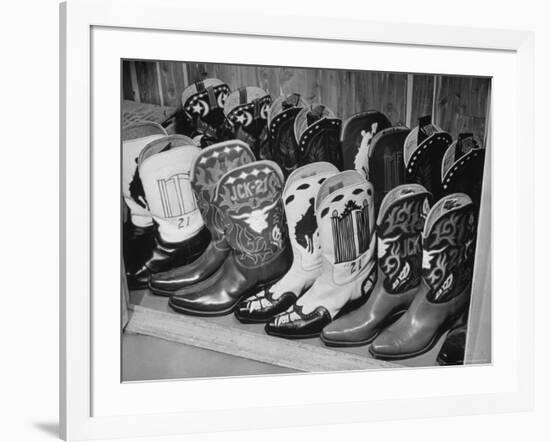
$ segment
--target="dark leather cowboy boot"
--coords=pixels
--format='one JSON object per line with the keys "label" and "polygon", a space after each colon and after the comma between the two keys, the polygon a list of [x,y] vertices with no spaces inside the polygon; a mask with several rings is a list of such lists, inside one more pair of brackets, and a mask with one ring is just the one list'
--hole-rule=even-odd
{"label": "dark leather cowboy boot", "polygon": [[220,216],[212,202],[214,198],[215,188],[220,178],[228,171],[240,166],[254,161],[254,155],[246,144],[238,140],[234,140],[215,144],[205,148],[198,154],[193,163],[191,171],[191,183],[204,221],[212,236],[212,240],[202,255],[190,264],[151,276],[149,286],[153,294],[169,296],[179,289],[193,285],[210,277],[222,264],[228,255],[231,249],[223,235],[223,225],[220,225]]}
{"label": "dark leather cowboy boot", "polygon": [[410,132],[404,143],[403,149],[403,154],[405,165],[405,178],[407,183],[417,183],[423,185],[432,195],[434,201],[438,201],[443,194],[441,180],[442,160],[444,155],[452,140],[450,135],[432,123],[431,116],[424,116],[419,119],[419,125]]}
{"label": "dark leather cowboy boot", "polygon": [[272,101],[271,96],[261,88],[250,86],[246,87],[242,87],[230,94],[224,105],[224,112],[229,123],[231,124],[235,138],[247,143],[252,150],[257,160],[264,159],[270,159],[269,144],[269,135],[267,125],[268,111]]}
{"label": "dark leather cowboy boot", "polygon": [[403,145],[406,138],[410,132],[408,128],[399,126],[385,129],[377,133],[372,140],[369,147],[368,156],[367,179],[373,184],[375,200],[375,210],[377,214],[383,199],[387,193],[399,185],[406,183],[403,156]]}
{"label": "dark leather cowboy boot", "polygon": [[204,251],[210,240],[210,234],[205,227],[192,190],[189,177],[192,161],[200,151],[187,136],[171,135],[152,141],[142,151],[138,160],[138,166],[146,202],[158,229],[154,247],[151,254],[143,265],[135,272],[127,271],[128,285],[132,288],[146,288],[151,274],[187,264],[198,257]]}
{"label": "dark leather cowboy boot", "polygon": [[240,302],[235,312],[236,318],[245,323],[252,323],[265,322],[277,314],[281,313],[287,309],[306,291],[310,288],[321,272],[321,252],[315,212],[315,201],[321,184],[329,177],[339,172],[331,163],[318,162],[300,168],[291,173],[286,183],[283,195],[286,217],[293,254],[293,263],[287,274],[275,284]]}
{"label": "dark leather cowboy boot", "polygon": [[465,193],[471,198],[477,211],[479,211],[481,196],[485,154],[485,150],[477,142],[471,133],[461,133],[455,142],[450,145],[443,158],[442,171],[442,179],[443,193],[448,194],[460,192]]}
{"label": "dark leather cowboy boot", "polygon": [[466,194],[457,193],[444,197],[433,206],[427,218],[423,234],[423,263],[421,287],[407,312],[396,322],[380,334],[374,341],[370,348],[371,355],[381,359],[399,359],[413,357],[427,352],[436,344],[438,340],[468,308],[473,270],[476,225],[473,202]]}
{"label": "dark leather cowboy boot", "polygon": [[232,312],[235,306],[240,300],[257,292],[263,288],[274,283],[288,271],[292,260],[283,210],[282,193],[284,180],[282,172],[276,163],[269,161],[260,161],[241,166],[226,173],[218,182],[213,203],[223,218],[224,234],[232,250],[230,254],[221,267],[208,279],[192,287],[179,290],[170,298],[169,305],[176,311],[189,314],[208,316],[224,315]]}
{"label": "dark leather cowboy boot", "polygon": [[321,338],[325,344],[333,346],[356,346],[368,344],[385,328],[405,312],[413,300],[420,286],[422,259],[421,235],[429,208],[429,193],[422,186],[415,184],[398,186],[387,194],[382,203],[378,217],[376,229],[378,245],[378,275],[376,284],[366,303],[359,308],[337,319],[323,329]]}
{"label": "dark leather cowboy boot", "polygon": [[344,171],[326,179],[320,188],[316,201],[316,215],[320,238],[322,263],[321,273],[312,286],[294,305],[268,322],[265,329],[268,334],[292,339],[314,337],[344,309],[350,308],[365,298],[373,287],[376,272],[375,265],[375,242],[372,186],[357,171]]}
{"label": "dark leather cowboy boot", "polygon": [[142,267],[154,247],[155,227],[146,202],[142,184],[138,171],[138,159],[141,152],[148,143],[167,135],[165,130],[159,124],[145,121],[123,128],[122,135],[122,192],[124,201],[129,213],[129,217],[124,223],[122,231],[123,237],[123,254],[126,270],[132,273]]}
{"label": "dark leather cowboy boot", "polygon": [[276,162],[281,168],[286,179],[291,172],[297,168],[297,154],[298,146],[294,134],[294,122],[297,115],[307,104],[299,94],[292,94],[287,97],[278,97],[272,104],[268,113],[268,125],[270,137],[270,159]]}
{"label": "dark leather cowboy boot", "polygon": [[320,104],[313,104],[302,109],[296,117],[294,124],[294,131],[295,137],[298,143],[298,165],[301,166],[320,161],[332,163],[341,171],[343,167],[342,148],[341,149],[340,133],[342,121],[335,116],[334,112],[324,105]]}
{"label": "dark leather cowboy boot", "polygon": [[385,129],[391,127],[391,122],[383,113],[373,110],[368,111],[355,114],[345,120],[342,127],[342,134],[343,168],[346,170],[356,170],[367,177],[366,168],[368,165],[368,152],[370,143],[375,135]]}
{"label": "dark leather cowboy boot", "polygon": [[175,129],[176,133],[185,135],[193,138],[197,145],[203,147],[232,138],[232,133],[226,121],[223,109],[226,100],[230,92],[229,86],[218,79],[214,78],[207,78],[191,84],[184,89],[181,98],[181,106],[175,114]]}

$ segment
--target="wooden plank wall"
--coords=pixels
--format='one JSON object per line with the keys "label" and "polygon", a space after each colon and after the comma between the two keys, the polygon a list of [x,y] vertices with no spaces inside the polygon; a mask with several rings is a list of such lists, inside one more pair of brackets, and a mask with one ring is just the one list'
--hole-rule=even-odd
{"label": "wooden plank wall", "polygon": [[[122,90],[124,99],[167,106],[178,106],[182,90],[190,83],[209,77],[221,78],[233,89],[246,85],[258,86],[269,92],[273,97],[299,91],[310,103],[323,103],[335,111],[337,115],[344,119],[355,113],[369,109],[380,110],[388,116],[394,125],[416,126],[419,116],[432,113],[435,122],[455,138],[462,131],[473,131],[480,141],[485,141],[486,114],[490,82],[488,78],[397,73],[368,71],[347,71],[327,69],[314,69],[197,63],[134,61],[123,61]],[[407,103],[407,96],[413,102]],[[410,108],[407,116],[407,104]]]}

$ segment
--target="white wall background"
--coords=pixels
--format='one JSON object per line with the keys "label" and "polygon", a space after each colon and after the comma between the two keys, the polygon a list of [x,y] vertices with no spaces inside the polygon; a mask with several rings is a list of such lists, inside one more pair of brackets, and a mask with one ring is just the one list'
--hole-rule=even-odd
{"label": "white wall background", "polygon": [[[21,0],[2,3],[1,23],[0,116],[1,125],[0,194],[3,208],[0,229],[1,282],[0,287],[0,436],[1,441],[31,441],[55,440],[57,431],[58,345],[58,34],[57,0]],[[229,433],[159,439],[163,441],[278,441],[282,439],[326,441],[362,440],[455,441],[493,439],[501,442],[522,440],[537,441],[548,440],[548,417],[550,413],[550,400],[548,327],[550,311],[549,291],[545,278],[550,246],[545,229],[548,224],[548,176],[550,142],[547,135],[550,76],[550,29],[545,2],[530,0],[515,2],[468,0],[445,2],[438,0],[394,0],[387,2],[364,0],[344,0],[325,2],[318,0],[277,0],[270,2],[208,0],[212,8],[241,8],[332,17],[349,17],[391,21],[534,30],[536,34],[536,56],[537,230],[537,337],[536,410],[532,413],[432,419],[298,429]]]}

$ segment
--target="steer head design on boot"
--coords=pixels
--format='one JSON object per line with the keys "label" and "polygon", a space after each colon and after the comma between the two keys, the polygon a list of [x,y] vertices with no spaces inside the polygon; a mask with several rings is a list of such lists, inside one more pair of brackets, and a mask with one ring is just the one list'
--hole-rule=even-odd
{"label": "steer head design on boot", "polygon": [[231,170],[220,179],[216,189],[215,204],[223,217],[225,229],[224,233],[236,254],[237,261],[245,267],[254,267],[265,265],[278,256],[288,240],[288,236],[284,222],[282,194],[284,180],[281,169],[273,161],[259,161]]}
{"label": "steer head design on boot", "polygon": [[296,169],[289,177],[285,186],[283,197],[286,217],[293,254],[292,266],[282,279],[272,286],[264,289],[241,302],[235,313],[238,319],[243,322],[265,322],[275,315],[284,311],[294,303],[313,283],[320,273],[321,269],[321,253],[315,209],[315,203],[319,189],[324,181],[339,172],[331,163],[318,162]]}

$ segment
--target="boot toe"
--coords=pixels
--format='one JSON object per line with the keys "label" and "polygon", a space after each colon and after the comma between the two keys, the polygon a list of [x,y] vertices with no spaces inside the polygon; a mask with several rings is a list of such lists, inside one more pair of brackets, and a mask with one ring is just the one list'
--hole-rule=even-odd
{"label": "boot toe", "polygon": [[217,316],[230,313],[233,309],[236,301],[226,296],[222,293],[209,293],[203,294],[199,292],[186,295],[174,295],[170,297],[169,304],[172,309],[181,313],[186,313],[191,315],[206,316]]}
{"label": "boot toe", "polygon": [[370,348],[370,351],[373,356],[383,358],[385,357],[388,358],[399,356],[401,352],[401,347],[402,347],[400,339],[390,331],[387,330],[375,339]]}

